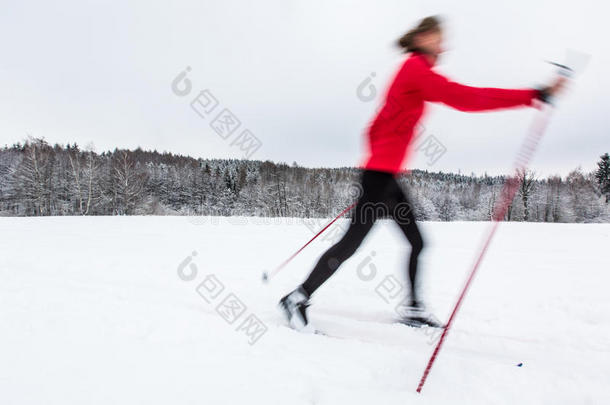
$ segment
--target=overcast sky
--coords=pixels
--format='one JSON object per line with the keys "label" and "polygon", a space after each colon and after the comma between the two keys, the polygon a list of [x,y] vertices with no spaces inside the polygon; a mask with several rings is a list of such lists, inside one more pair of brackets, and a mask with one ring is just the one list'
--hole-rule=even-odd
{"label": "overcast sky", "polygon": [[[521,88],[539,85],[549,80],[554,72],[543,60],[563,61],[568,47],[590,55],[588,66],[566,94],[531,166],[541,174],[566,173],[579,165],[589,171],[603,152],[610,152],[608,53],[608,4],[593,0],[573,2],[513,0],[509,2],[473,1],[379,1],[265,0],[248,2],[243,0],[151,1],[3,1],[0,16],[0,145],[22,141],[28,133],[54,143],[94,144],[98,152],[119,147],[163,150],[205,158],[241,158],[244,152],[209,127],[214,116],[199,117],[189,105],[201,90],[208,89],[222,108],[228,108],[262,144],[252,157],[316,167],[357,166],[364,153],[363,134],[394,72],[404,58],[392,43],[418,19],[430,14],[440,14],[445,18],[449,50],[436,68],[453,79],[471,85]],[[431,166],[421,153],[411,158],[406,167],[446,171],[507,173],[536,110],[526,109],[504,112],[469,114],[434,105],[424,120],[425,129],[446,147],[446,153]],[[171,83],[188,66],[192,93],[181,98],[172,92]],[[357,98],[357,88],[370,74],[378,96],[370,102]]]}

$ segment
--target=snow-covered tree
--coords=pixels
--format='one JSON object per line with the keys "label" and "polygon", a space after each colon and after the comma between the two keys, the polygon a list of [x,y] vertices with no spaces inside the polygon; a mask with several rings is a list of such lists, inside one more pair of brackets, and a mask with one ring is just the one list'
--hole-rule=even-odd
{"label": "snow-covered tree", "polygon": [[598,168],[595,172],[595,177],[600,191],[605,197],[605,201],[607,204],[610,200],[610,154],[606,153],[600,157],[600,160],[597,164]]}

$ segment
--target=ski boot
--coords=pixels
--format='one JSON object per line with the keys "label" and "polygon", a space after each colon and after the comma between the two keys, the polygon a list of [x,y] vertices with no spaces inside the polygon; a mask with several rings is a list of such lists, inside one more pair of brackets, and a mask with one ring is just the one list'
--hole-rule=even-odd
{"label": "ski boot", "polygon": [[307,308],[309,305],[309,296],[302,286],[300,286],[280,300],[279,305],[284,312],[291,328],[300,331],[308,331],[308,320],[306,312]]}
{"label": "ski boot", "polygon": [[419,301],[412,301],[408,304],[397,308],[399,315],[398,323],[413,327],[422,327],[426,326],[436,328],[445,328],[436,317],[427,311],[425,309],[424,305]]}

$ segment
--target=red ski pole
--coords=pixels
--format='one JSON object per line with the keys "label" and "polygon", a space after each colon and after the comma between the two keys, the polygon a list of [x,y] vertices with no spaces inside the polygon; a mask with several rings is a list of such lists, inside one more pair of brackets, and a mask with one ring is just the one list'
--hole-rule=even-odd
{"label": "red ski pole", "polygon": [[263,272],[263,281],[267,282],[279,272],[307,246],[321,234],[336,221],[342,216],[353,208],[357,204],[355,202],[346,208],[338,215],[323,228],[312,238],[299,249],[283,262],[275,269],[271,273]]}
{"label": "red ski pole", "polygon": [[[431,369],[445,340],[447,335],[466,294],[472,282],[494,235],[498,227],[499,222],[503,220],[519,186],[518,175],[524,172],[548,124],[553,108],[552,106],[545,104],[530,128],[530,130],[523,143],[515,162],[515,169],[516,175],[505,182],[502,190],[500,203],[496,207],[494,211],[491,225],[483,241],[482,247],[476,256],[473,266],[438,342],[429,360],[422,376],[420,380],[416,391],[420,394]],[[564,66],[559,66],[564,70],[559,72],[565,76],[569,76],[569,69]]]}

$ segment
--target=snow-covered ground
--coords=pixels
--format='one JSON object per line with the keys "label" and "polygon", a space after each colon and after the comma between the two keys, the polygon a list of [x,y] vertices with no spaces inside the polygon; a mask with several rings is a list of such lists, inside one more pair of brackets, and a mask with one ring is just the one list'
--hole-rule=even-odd
{"label": "snow-covered ground", "polygon": [[[331,241],[314,241],[267,285],[261,283],[261,273],[279,264],[314,234],[301,220],[267,220],[250,218],[116,217],[55,217],[47,218],[0,218],[0,404],[408,404],[466,403],[471,404],[610,404],[610,322],[609,267],[610,225],[544,224],[512,223],[502,224],[421,395],[414,392],[438,334],[389,323],[401,294],[390,287],[397,281],[403,282],[407,245],[393,223],[380,221],[358,251],[316,295],[310,312],[313,323],[332,336],[298,334],[284,327],[275,302],[302,280]],[[428,305],[442,321],[446,320],[489,223],[423,223],[427,246],[422,258],[423,288]]]}

